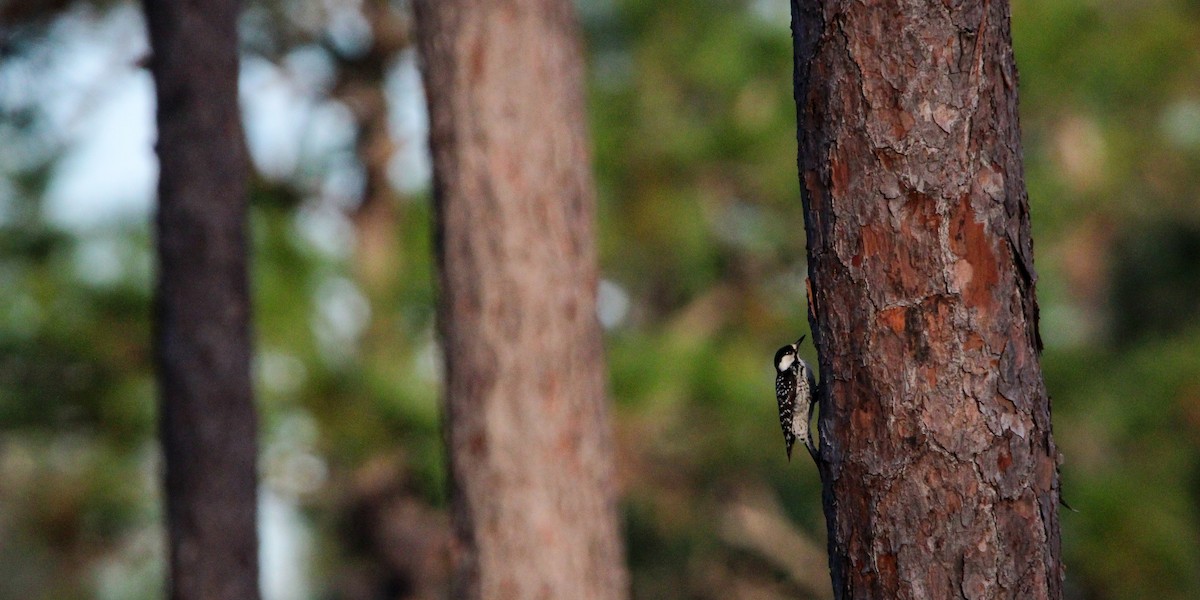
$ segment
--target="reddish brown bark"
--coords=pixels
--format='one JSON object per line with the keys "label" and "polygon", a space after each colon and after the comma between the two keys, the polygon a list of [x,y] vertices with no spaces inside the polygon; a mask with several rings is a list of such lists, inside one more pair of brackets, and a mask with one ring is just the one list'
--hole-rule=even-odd
{"label": "reddish brown bark", "polygon": [[595,314],[597,259],[594,238],[594,200],[585,127],[583,64],[574,17],[569,0],[425,0],[414,3],[431,117],[440,291],[439,320],[447,366],[445,409],[457,548],[454,598],[622,598],[627,594],[617,516],[600,331]]}
{"label": "reddish brown bark", "polygon": [[248,168],[238,105],[238,0],[147,0],[145,5],[153,54],[150,65],[156,82],[159,170],[157,237],[160,270],[156,296],[155,355],[160,385],[160,430],[165,461],[165,489],[170,561],[170,596],[176,600],[252,599],[259,598],[256,524],[256,423],[250,371],[251,345],[245,226]]}
{"label": "reddish brown bark", "polygon": [[970,0],[959,3],[889,3],[793,0],[801,180],[805,199],[811,285],[810,311],[824,387],[820,423],[823,479],[834,591],[838,598],[1060,598],[1062,585],[1059,543],[1057,453],[1051,434],[1050,407],[1040,370],[1032,248],[1017,115],[1017,77],[1011,49],[1007,1]]}

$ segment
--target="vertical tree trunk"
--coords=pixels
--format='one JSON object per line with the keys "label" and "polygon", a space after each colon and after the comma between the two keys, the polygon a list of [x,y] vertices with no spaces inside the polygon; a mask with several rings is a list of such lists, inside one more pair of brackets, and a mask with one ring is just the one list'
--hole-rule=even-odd
{"label": "vertical tree trunk", "polygon": [[1057,452],[1052,439],[1049,402],[1040,371],[1032,247],[1017,115],[1017,77],[1011,49],[1009,4],[1004,0],[968,0],[957,4],[848,2],[841,0],[792,0],[801,175],[805,196],[811,287],[810,308],[824,387],[820,424],[830,561],[837,598],[1060,598],[1062,583],[1059,545]]}
{"label": "vertical tree trunk", "polygon": [[256,424],[251,377],[250,303],[246,262],[247,161],[240,121],[237,88],[238,75],[237,0],[145,0],[153,56],[151,66],[156,83],[160,171],[157,233],[160,267],[156,304],[155,354],[160,382],[160,429],[166,464],[166,507],[170,552],[170,596],[175,599],[258,599],[256,515]]}
{"label": "vertical tree trunk", "polygon": [[559,598],[604,599],[625,597],[627,584],[619,538],[601,339],[595,312],[597,276],[593,194],[585,129],[583,61],[570,0],[420,0],[415,5],[431,118],[440,289],[439,320],[447,364],[446,416],[456,535],[455,598]]}

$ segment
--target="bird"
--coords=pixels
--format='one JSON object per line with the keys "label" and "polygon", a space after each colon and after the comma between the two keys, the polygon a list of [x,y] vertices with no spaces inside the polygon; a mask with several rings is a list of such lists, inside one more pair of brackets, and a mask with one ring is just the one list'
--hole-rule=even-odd
{"label": "bird", "polygon": [[798,348],[807,336],[801,336],[795,343],[784,346],[777,351],[774,362],[776,371],[776,390],[780,421],[782,427],[788,460],[791,459],[793,445],[798,439],[805,447],[814,460],[818,461],[818,452],[813,441],[810,429],[810,423],[815,406],[816,382],[812,369],[798,354]]}

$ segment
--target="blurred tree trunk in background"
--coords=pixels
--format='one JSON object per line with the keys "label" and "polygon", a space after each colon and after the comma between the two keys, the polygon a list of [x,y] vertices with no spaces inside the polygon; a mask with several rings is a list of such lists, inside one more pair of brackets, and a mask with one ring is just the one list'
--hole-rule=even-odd
{"label": "blurred tree trunk in background", "polygon": [[389,0],[367,0],[360,7],[370,27],[369,44],[365,49],[349,52],[330,42],[326,43],[327,51],[337,59],[336,82],[332,93],[346,105],[355,120],[355,150],[365,172],[361,202],[352,213],[356,234],[355,273],[368,290],[374,292],[387,289],[387,284],[401,275],[397,267],[400,251],[396,232],[399,215],[395,193],[389,182],[388,172],[396,146],[390,126],[389,108],[385,86],[388,71],[397,54],[411,45],[411,15]]}
{"label": "blurred tree trunk in background", "polygon": [[825,390],[820,422],[830,559],[835,595],[841,598],[1059,598],[1062,591],[1058,512],[1057,451],[1051,435],[1050,408],[1040,369],[1032,246],[1017,114],[1017,77],[1011,48],[1009,2],[972,0],[954,5],[792,0],[801,178],[805,193],[812,320]]}
{"label": "blurred tree trunk in background", "polygon": [[251,378],[251,344],[246,231],[248,161],[239,114],[237,22],[240,4],[237,0],[145,0],[153,56],[151,66],[157,89],[158,154],[160,161],[157,226],[160,267],[156,303],[155,353],[160,383],[160,429],[166,464],[166,509],[170,546],[170,597],[177,599],[251,599],[259,597],[256,522],[256,421]]}
{"label": "blurred tree trunk in background", "polygon": [[447,366],[445,413],[456,541],[454,598],[622,598],[627,595],[613,477],[612,443],[605,396],[606,373],[596,312],[597,255],[584,97],[583,59],[572,7],[568,0],[425,0],[414,3],[431,117],[440,293],[439,320]]}

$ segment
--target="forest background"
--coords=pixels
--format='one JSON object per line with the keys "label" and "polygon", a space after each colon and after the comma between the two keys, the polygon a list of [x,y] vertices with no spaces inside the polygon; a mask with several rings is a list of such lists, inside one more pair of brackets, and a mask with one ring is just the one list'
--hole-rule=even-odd
{"label": "forest background", "polygon": [[[587,36],[591,129],[600,202],[600,319],[605,328],[629,563],[637,598],[765,598],[828,594],[812,583],[827,580],[819,486],[814,469],[782,456],[769,356],[809,328],[800,298],[806,266],[797,174],[788,5],[782,1],[609,0],[576,4]],[[264,593],[269,599],[435,597],[445,582],[446,488],[437,410],[441,366],[434,336],[427,124],[407,5],[366,0],[254,0],[243,14],[242,110],[256,172],[252,200],[258,403],[262,414],[261,523]],[[1200,598],[1200,2],[1013,1],[1013,22],[1045,351],[1043,361],[1063,463],[1063,494],[1076,510],[1062,515],[1068,598]],[[164,572],[149,315],[154,263],[149,226],[155,179],[152,84],[145,68],[145,26],[137,3],[46,0],[0,3],[0,598],[158,598]]]}

